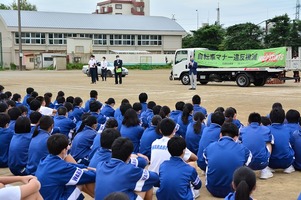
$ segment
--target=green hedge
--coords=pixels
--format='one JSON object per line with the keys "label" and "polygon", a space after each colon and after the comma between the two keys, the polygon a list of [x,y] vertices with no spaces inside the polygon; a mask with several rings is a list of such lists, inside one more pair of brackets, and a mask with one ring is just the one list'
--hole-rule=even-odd
{"label": "green hedge", "polygon": [[88,65],[87,64],[81,63],[71,63],[67,64],[66,68],[67,66],[67,70],[72,70],[76,69],[77,70],[81,70],[84,65]]}
{"label": "green hedge", "polygon": [[172,68],[171,64],[157,65],[159,64],[152,65],[148,64],[144,64],[130,65],[124,64],[126,65],[122,65],[128,69],[138,69],[145,70],[160,69],[170,69]]}

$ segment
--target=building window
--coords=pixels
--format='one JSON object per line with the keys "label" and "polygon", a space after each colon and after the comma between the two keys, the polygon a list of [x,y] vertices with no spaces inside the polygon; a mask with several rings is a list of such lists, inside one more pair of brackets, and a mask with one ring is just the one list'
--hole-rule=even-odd
{"label": "building window", "polygon": [[34,62],[34,58],[30,57],[32,58],[29,58],[29,62],[33,63]]}
{"label": "building window", "polygon": [[159,35],[138,35],[138,45],[141,46],[158,46],[162,45],[162,37]]}
{"label": "building window", "polygon": [[135,35],[110,35],[110,45],[121,45],[128,46],[135,45]]}
{"label": "building window", "polygon": [[122,4],[115,4],[115,9],[122,9]]}
{"label": "building window", "polygon": [[[22,32],[21,35],[22,39],[22,43],[25,44],[45,44],[46,42],[45,37],[45,33],[31,33],[25,32],[27,33]],[[17,31],[15,34],[15,43],[18,44],[19,44],[19,34]]]}
{"label": "building window", "polygon": [[105,34],[94,34],[93,37],[93,44],[96,45],[107,45],[107,38]]}
{"label": "building window", "polygon": [[91,38],[92,39],[93,38],[93,34],[79,34],[79,37],[82,38]]}
{"label": "building window", "polygon": [[51,57],[44,57],[44,61],[53,61],[53,58]]}

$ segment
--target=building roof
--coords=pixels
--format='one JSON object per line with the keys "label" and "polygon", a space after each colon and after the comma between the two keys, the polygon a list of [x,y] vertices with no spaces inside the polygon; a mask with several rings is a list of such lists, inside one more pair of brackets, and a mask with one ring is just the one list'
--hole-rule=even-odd
{"label": "building roof", "polygon": [[[175,21],[165,17],[155,16],[144,16],[122,15],[115,15],[93,14],[73,13],[51,12],[29,11],[21,11],[21,23],[23,28],[32,28],[75,29],[82,29],[105,30],[121,30],[144,31],[168,31],[183,32],[185,35],[185,30]],[[15,10],[0,10],[0,18],[4,23],[7,27],[14,28],[18,27],[18,12]]]}

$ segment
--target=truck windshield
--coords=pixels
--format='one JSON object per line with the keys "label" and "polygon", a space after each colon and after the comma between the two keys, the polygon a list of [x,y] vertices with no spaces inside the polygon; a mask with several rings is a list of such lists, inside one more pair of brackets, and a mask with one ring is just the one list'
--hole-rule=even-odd
{"label": "truck windshield", "polygon": [[186,50],[179,50],[181,51],[177,51],[175,57],[175,64],[179,63],[183,61],[186,61],[188,56],[188,51]]}

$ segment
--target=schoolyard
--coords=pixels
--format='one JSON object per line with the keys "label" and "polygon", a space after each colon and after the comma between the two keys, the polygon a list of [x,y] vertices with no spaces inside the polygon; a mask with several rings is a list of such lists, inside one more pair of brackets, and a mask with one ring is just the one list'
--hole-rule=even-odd
{"label": "schoolyard", "polygon": [[[180,81],[170,81],[168,78],[171,70],[129,70],[129,75],[123,79],[123,85],[115,85],[113,78],[108,78],[106,82],[100,81],[95,84],[90,84],[91,80],[79,70],[69,71],[0,71],[0,85],[4,86],[6,91],[10,91],[13,93],[19,93],[23,98],[26,87],[33,87],[42,96],[45,92],[53,92],[53,100],[59,90],[65,91],[65,96],[80,96],[85,102],[89,97],[89,92],[93,89],[97,90],[99,94],[99,100],[104,103],[109,97],[115,98],[117,108],[123,98],[129,99],[131,103],[138,102],[138,94],[145,91],[148,95],[149,99],[160,105],[168,105],[173,111],[174,105],[177,101],[191,102],[192,95],[196,94],[200,95],[202,99],[202,105],[207,109],[208,113],[213,112],[217,106],[222,106],[226,108],[231,106],[237,109],[238,117],[242,123],[246,125],[248,116],[251,112],[258,112],[262,115],[269,114],[273,102],[281,102],[285,110],[294,109],[301,111],[301,105],[299,104],[301,99],[301,84],[294,83],[292,79],[284,84],[276,84],[259,87],[252,86],[245,88],[238,87],[235,82],[219,83],[208,83],[208,85],[198,85],[196,91],[188,90],[189,86],[182,85]],[[285,174],[278,170],[270,180],[263,180],[257,179],[257,187],[253,195],[255,199],[273,200],[277,199],[296,200],[301,190],[300,184],[301,176],[301,172],[296,172],[289,174]],[[215,199],[207,191],[205,187],[205,177],[199,171],[203,184],[199,198],[204,200]],[[10,175],[9,169],[0,169],[0,175]]]}

